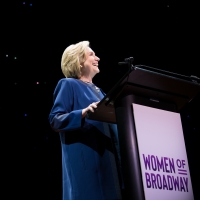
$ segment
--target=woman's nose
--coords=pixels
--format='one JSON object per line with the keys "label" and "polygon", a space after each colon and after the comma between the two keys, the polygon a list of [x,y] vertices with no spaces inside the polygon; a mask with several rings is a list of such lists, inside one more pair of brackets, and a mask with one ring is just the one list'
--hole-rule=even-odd
{"label": "woman's nose", "polygon": [[96,56],[96,60],[100,61],[100,58]]}

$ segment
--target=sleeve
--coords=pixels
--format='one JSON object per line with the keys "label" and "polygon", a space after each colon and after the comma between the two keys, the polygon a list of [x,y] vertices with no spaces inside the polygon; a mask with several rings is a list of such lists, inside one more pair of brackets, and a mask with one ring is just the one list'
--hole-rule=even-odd
{"label": "sleeve", "polygon": [[66,79],[61,79],[58,83],[55,89],[53,96],[53,106],[50,112],[49,117],[49,122],[53,130],[57,132],[64,132],[73,130],[81,128],[84,119],[82,119],[82,109],[77,110],[73,110],[74,98],[73,88],[72,87],[70,82]]}

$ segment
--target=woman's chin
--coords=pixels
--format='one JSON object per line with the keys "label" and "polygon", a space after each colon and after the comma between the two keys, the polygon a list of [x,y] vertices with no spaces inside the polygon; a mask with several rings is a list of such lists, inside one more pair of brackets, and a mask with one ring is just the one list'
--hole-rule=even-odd
{"label": "woman's chin", "polygon": [[95,70],[96,74],[100,72],[99,68],[98,68]]}

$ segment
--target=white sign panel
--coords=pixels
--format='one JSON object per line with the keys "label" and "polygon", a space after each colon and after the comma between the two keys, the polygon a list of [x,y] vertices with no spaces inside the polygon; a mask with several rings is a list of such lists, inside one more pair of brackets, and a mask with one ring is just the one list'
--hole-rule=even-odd
{"label": "white sign panel", "polygon": [[180,115],[181,114],[153,108],[136,104],[133,104],[133,110],[138,144],[140,161],[142,173],[142,177],[145,196],[145,200],[194,200],[189,169],[188,162],[183,134],[182,125]]}

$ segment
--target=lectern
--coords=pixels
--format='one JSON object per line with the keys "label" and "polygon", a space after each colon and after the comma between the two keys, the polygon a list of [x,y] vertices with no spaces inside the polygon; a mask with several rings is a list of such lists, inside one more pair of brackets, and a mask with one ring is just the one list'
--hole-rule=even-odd
{"label": "lectern", "polygon": [[125,187],[126,199],[131,200],[153,200],[157,199],[168,200],[194,200],[189,169],[180,116],[180,110],[199,94],[200,90],[200,85],[198,82],[198,78],[193,76],[189,77],[153,68],[142,66],[131,66],[127,72],[106,95],[99,103],[97,108],[94,113],[89,113],[87,117],[90,119],[102,121],[110,123],[117,123],[118,130],[122,163],[122,169]]}

